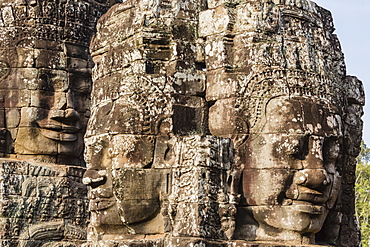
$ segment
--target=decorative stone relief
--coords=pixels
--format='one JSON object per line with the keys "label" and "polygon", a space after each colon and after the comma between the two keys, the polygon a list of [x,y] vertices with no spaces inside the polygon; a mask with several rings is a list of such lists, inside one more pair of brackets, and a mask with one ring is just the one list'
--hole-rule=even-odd
{"label": "decorative stone relief", "polygon": [[6,138],[7,146],[3,152],[3,156],[48,163],[85,165],[82,157],[83,149],[83,136],[85,132],[90,109],[91,73],[92,64],[90,60],[88,46],[95,29],[96,21],[107,8],[107,4],[91,1],[54,1],[43,1],[0,2],[2,21],[0,29],[2,40],[0,50],[0,90],[3,98],[0,107],[4,111],[5,119],[3,127],[7,132]]}
{"label": "decorative stone relief", "polygon": [[[234,4],[219,4],[200,13],[199,35],[205,38],[205,59],[207,66],[207,84],[206,99],[215,103],[209,108],[209,128],[213,135],[232,138],[236,148],[232,192],[241,196],[237,206],[235,239],[255,241],[297,244],[333,244],[337,246],[358,245],[357,231],[353,217],[353,181],[350,177],[354,170],[354,158],[358,153],[362,126],[360,118],[364,101],[361,83],[355,78],[346,78],[344,60],[337,37],[333,34],[334,28],[330,13],[310,1],[266,1],[260,2],[245,1]],[[350,117],[358,125],[352,135],[347,134],[353,123],[348,124],[348,115],[356,113]],[[349,146],[355,147],[351,155],[347,155]],[[341,237],[344,231],[350,240],[345,240]],[[210,25],[208,20],[220,25]],[[350,178],[350,184],[345,183]]]}
{"label": "decorative stone relief", "polygon": [[91,72],[92,64],[88,47],[98,19],[108,7],[108,3],[96,1],[49,1],[45,0],[29,1],[12,1],[2,0],[0,4],[0,154],[0,222],[0,245],[9,247],[22,246],[80,246],[86,239],[86,227],[89,219],[87,193],[87,188],[81,182],[85,164],[83,157],[84,142],[83,138],[90,113],[90,94],[92,85]]}
{"label": "decorative stone relief", "polygon": [[[226,183],[226,172],[230,165],[230,141],[214,137],[203,137],[207,128],[207,107],[204,97],[197,96],[205,91],[205,72],[195,59],[198,51],[195,24],[198,5],[162,1],[150,4],[143,1],[127,1],[111,8],[101,19],[98,25],[98,31],[91,44],[92,57],[96,65],[93,71],[94,84],[92,96],[93,107],[86,137],[86,159],[88,168],[83,181],[92,188],[89,193],[91,217],[89,236],[89,246],[95,243],[106,244],[111,240],[126,241],[149,234],[160,238],[168,234],[176,236],[203,237],[222,236],[218,206],[218,190],[225,194],[220,182]],[[219,154],[221,147],[226,157],[220,161]],[[210,222],[200,219],[209,214]],[[117,39],[105,34],[120,35]],[[186,19],[190,22],[180,22],[181,18]],[[200,182],[192,184],[193,179]]]}
{"label": "decorative stone relief", "polygon": [[[92,217],[89,246],[96,244],[108,245],[109,240],[124,244],[133,243],[134,239],[143,239],[135,244],[179,246],[173,243],[190,237],[192,245],[201,239],[210,244],[212,239],[221,241],[225,246],[240,243],[244,246],[267,243],[299,245],[319,244],[347,246],[341,234],[347,234],[355,246],[358,240],[356,227],[346,228],[346,224],[354,225],[353,214],[353,196],[353,181],[345,170],[352,166],[359,148],[350,151],[347,147],[358,147],[361,127],[354,130],[351,126],[359,126],[363,102],[362,84],[355,78],[346,77],[343,55],[335,35],[330,13],[310,1],[233,1],[159,1],[150,3],[126,1],[111,8],[98,25],[98,31],[92,42],[91,49],[95,61],[92,117],[88,128],[86,156],[89,169],[83,181],[93,188],[90,193]],[[211,153],[228,158],[218,167],[199,165],[198,161],[208,158],[208,152],[199,151],[210,145],[202,139],[214,142]],[[192,15],[177,15],[185,8],[194,8]],[[148,235],[157,240],[144,242]],[[179,28],[183,31],[181,38],[177,37]],[[230,143],[224,150],[221,143]]]}
{"label": "decorative stone relief", "polygon": [[23,161],[6,159],[0,159],[0,188],[1,212],[0,216],[1,224],[0,239],[2,246],[43,246],[56,241],[60,241],[71,246],[79,246],[86,237],[86,232],[84,228],[87,224],[89,215],[87,211],[88,202],[86,197],[87,189],[82,183],[81,179],[84,169],[76,167],[50,166]]}
{"label": "decorative stone relief", "polygon": [[352,76],[347,76],[343,56],[330,13],[309,0],[109,0],[46,0],[14,1],[0,0],[0,246],[82,246],[86,247],[111,246],[315,246],[359,246],[358,230],[354,216],[354,190],[356,158],[361,140],[364,93],[361,81]]}

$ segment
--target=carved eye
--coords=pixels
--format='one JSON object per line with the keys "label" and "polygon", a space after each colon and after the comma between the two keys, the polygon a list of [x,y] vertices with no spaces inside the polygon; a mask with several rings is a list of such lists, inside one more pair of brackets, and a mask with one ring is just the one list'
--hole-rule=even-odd
{"label": "carved eye", "polygon": [[78,93],[82,94],[86,94],[86,95],[91,93],[92,82],[91,79],[88,74],[84,75],[76,74],[74,74],[70,76],[70,77],[72,88],[72,90]]}
{"label": "carved eye", "polygon": [[340,153],[340,140],[338,137],[334,136],[328,138],[326,138],[324,142],[323,151],[324,160],[328,160],[326,161],[332,160],[336,160],[338,157]]}
{"label": "carved eye", "polygon": [[291,156],[295,159],[304,160],[307,155],[308,155],[309,149],[309,136],[307,135],[305,136],[303,136],[297,140],[296,139],[297,144],[292,147],[290,153]]}
{"label": "carved eye", "polygon": [[295,158],[296,158],[300,157],[302,152],[301,151],[301,147],[298,145],[296,145],[292,147],[289,151],[290,155],[294,157]]}
{"label": "carved eye", "polygon": [[54,89],[50,82],[49,78],[46,74],[42,74],[41,76],[40,74],[39,81],[39,87],[40,89],[45,91],[52,92],[54,91]]}
{"label": "carved eye", "polygon": [[90,94],[91,90],[91,86],[86,84],[85,85],[81,85],[81,87],[75,88],[72,90],[74,91],[81,94],[86,94],[86,95]]}
{"label": "carved eye", "polygon": [[282,136],[276,140],[275,144],[274,145],[274,153],[280,157],[285,157],[287,156],[292,158],[293,159],[304,159],[307,154],[308,144],[308,137],[307,137],[303,135],[289,135],[287,136]]}

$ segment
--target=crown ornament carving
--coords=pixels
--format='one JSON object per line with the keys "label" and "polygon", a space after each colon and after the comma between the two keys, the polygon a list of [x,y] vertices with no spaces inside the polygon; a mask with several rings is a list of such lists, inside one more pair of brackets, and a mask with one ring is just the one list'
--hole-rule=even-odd
{"label": "crown ornament carving", "polygon": [[108,4],[104,2],[94,1],[88,1],[58,0],[54,1],[44,0],[39,0],[23,1],[3,1],[0,5],[0,32],[4,34],[2,37],[2,46],[6,46],[17,45],[23,41],[28,40],[41,40],[62,41],[88,46],[92,35],[96,30],[95,25],[99,17],[106,11]]}

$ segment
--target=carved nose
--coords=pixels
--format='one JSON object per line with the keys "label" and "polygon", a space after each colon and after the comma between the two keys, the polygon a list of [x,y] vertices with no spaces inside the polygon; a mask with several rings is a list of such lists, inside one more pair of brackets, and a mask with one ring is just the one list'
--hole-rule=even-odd
{"label": "carved nose", "polygon": [[79,121],[80,117],[80,115],[76,110],[74,106],[74,104],[71,93],[70,91],[66,92],[60,92],[55,94],[54,97],[54,104],[51,110],[50,109],[49,117],[52,119],[62,122],[67,120],[69,122],[75,122]]}
{"label": "carved nose", "polygon": [[84,175],[83,178],[82,182],[86,185],[88,185],[92,187],[93,188],[95,188],[102,185],[106,183],[107,179],[107,174],[106,170],[87,170]]}
{"label": "carved nose", "polygon": [[327,193],[330,188],[329,184],[332,183],[331,179],[326,170],[322,169],[304,169],[295,173],[293,178],[293,182],[289,189],[286,192],[287,198],[296,200],[313,202],[318,203],[324,203],[327,201],[329,194]]}
{"label": "carved nose", "polygon": [[66,89],[68,90],[60,92],[55,92],[54,94],[54,98],[53,109],[58,109],[63,110],[69,108],[75,108],[75,101],[73,93],[70,89]]}
{"label": "carved nose", "polygon": [[294,175],[293,183],[311,188],[315,188],[320,187],[323,185],[327,185],[331,183],[330,178],[328,175],[326,170],[322,169],[305,169],[298,172]]}
{"label": "carved nose", "polygon": [[80,116],[78,112],[74,109],[73,108],[69,108],[64,110],[62,109],[51,109],[49,113],[49,118],[50,118],[63,123],[74,123],[79,121],[80,120]]}
{"label": "carved nose", "polygon": [[73,121],[78,121],[80,119],[80,115],[79,114],[76,110],[72,108],[69,108],[65,110],[65,115],[64,117]]}

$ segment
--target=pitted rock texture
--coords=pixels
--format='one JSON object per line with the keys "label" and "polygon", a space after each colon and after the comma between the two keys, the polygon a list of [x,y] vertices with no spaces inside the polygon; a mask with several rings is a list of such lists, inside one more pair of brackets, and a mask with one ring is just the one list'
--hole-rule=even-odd
{"label": "pitted rock texture", "polygon": [[263,246],[359,246],[359,231],[354,216],[354,190],[356,159],[361,141],[364,92],[361,81],[352,76],[347,76],[343,56],[330,12],[307,0],[59,0],[4,1],[0,1],[0,118],[1,192],[1,246]]}
{"label": "pitted rock texture", "polygon": [[1,227],[0,236],[1,246],[46,246],[49,244],[69,244],[69,246],[80,246],[86,238],[86,227],[88,222],[89,214],[87,210],[87,190],[86,186],[82,184],[82,176],[84,169],[79,167],[65,166],[45,165],[16,160],[6,159],[0,159],[1,189],[0,197],[1,203],[1,215],[0,213]]}
{"label": "pitted rock texture", "polygon": [[[346,77],[344,60],[329,12],[310,1],[126,1],[113,7],[100,20],[97,33],[91,44],[91,52],[96,66],[93,70],[92,115],[86,137],[88,171],[84,181],[93,187],[90,195],[94,231],[89,232],[91,243],[98,240],[118,239],[120,234],[131,240],[130,233],[142,238],[149,233],[161,239],[164,234],[175,237],[201,237],[220,240],[233,239],[303,245],[316,243],[346,245],[342,234],[346,234],[355,246],[358,242],[357,230],[353,217],[353,180],[347,172],[358,152],[358,146],[361,135],[361,119],[364,93],[361,84],[355,77]],[[186,169],[178,169],[178,156],[185,150],[177,148],[180,142],[188,143],[193,138],[201,138],[204,134],[222,137],[232,143],[228,149],[215,149],[221,157],[229,157],[228,166],[207,171],[190,162]],[[187,145],[198,152],[191,152],[190,159],[196,160],[207,154],[199,151],[194,143]],[[161,208],[161,217],[155,214],[156,208]],[[108,217],[104,210],[114,215]],[[206,192],[209,185],[213,192]],[[232,155],[223,156],[223,151]],[[151,204],[151,210],[144,209]]]}
{"label": "pitted rock texture", "polygon": [[83,138],[86,129],[90,106],[90,94],[92,85],[91,72],[92,64],[89,51],[90,40],[96,29],[96,23],[99,18],[108,8],[109,3],[100,1],[41,0],[13,1],[2,0],[0,4],[0,130],[0,177],[1,184],[0,197],[0,218],[1,224],[0,245],[9,247],[18,246],[80,246],[86,239],[86,229],[89,219],[87,195],[87,187],[81,182],[85,164],[83,157],[84,142]]}
{"label": "pitted rock texture", "polygon": [[95,32],[97,19],[108,9],[108,3],[96,1],[60,1],[35,0],[31,1],[0,1],[1,20],[0,29],[1,39],[0,52],[1,100],[0,107],[3,118],[1,122],[3,145],[0,151],[3,157],[12,157],[25,160],[61,164],[71,164],[83,166],[83,139],[89,115],[91,86],[92,88],[91,71],[92,64],[88,48],[92,36]]}

